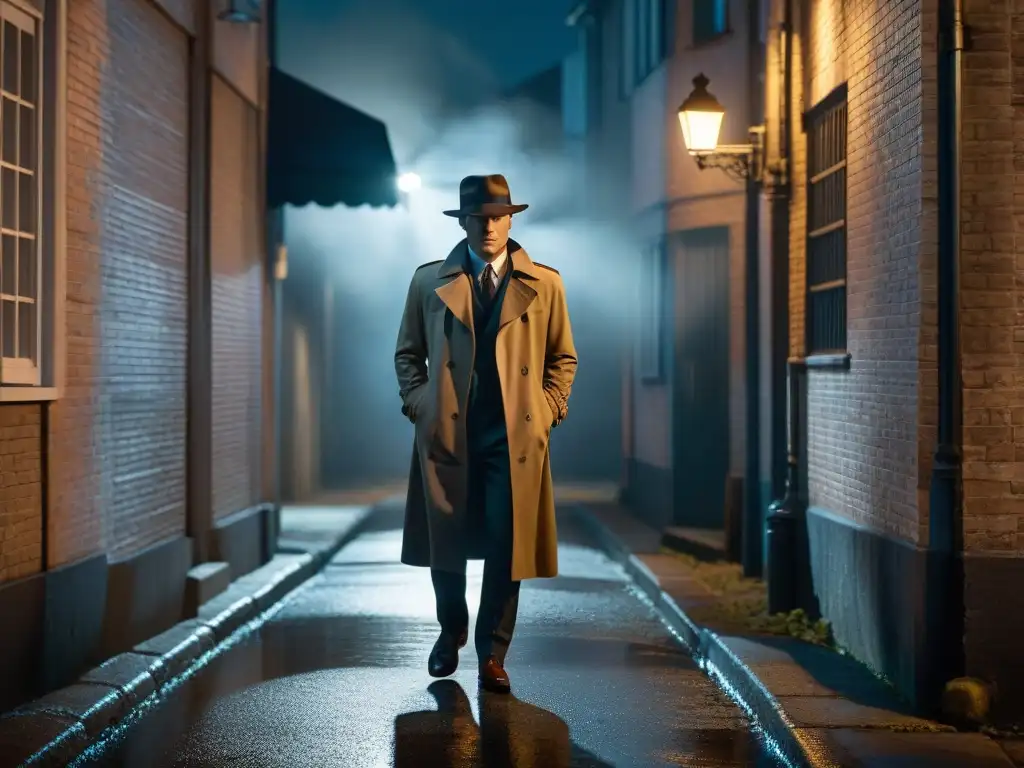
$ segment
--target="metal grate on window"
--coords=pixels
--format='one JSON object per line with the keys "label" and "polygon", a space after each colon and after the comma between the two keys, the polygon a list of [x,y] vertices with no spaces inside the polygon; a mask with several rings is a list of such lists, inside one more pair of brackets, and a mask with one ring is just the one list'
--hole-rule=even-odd
{"label": "metal grate on window", "polygon": [[0,2],[0,352],[2,356],[2,384],[38,384],[40,275],[40,222],[39,147],[41,143],[41,54],[38,31],[39,19],[7,2]]}
{"label": "metal grate on window", "polygon": [[845,351],[847,340],[846,244],[847,172],[847,97],[845,84],[834,91],[807,114],[808,181],[807,186],[807,238],[806,277],[807,289],[806,322],[808,355]]}

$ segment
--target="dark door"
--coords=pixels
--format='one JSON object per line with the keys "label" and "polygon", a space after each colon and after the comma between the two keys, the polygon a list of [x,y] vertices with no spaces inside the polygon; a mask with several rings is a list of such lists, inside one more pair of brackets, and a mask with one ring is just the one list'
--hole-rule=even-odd
{"label": "dark door", "polygon": [[694,528],[723,528],[726,478],[729,466],[729,265],[728,228],[709,228],[679,233],[672,238],[670,249],[674,271],[674,349],[672,371],[673,409],[674,525]]}

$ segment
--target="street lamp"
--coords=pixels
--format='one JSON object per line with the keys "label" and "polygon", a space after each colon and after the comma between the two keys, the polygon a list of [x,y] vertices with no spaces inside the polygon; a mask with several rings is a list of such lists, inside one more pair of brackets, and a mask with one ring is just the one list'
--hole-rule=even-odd
{"label": "street lamp", "polygon": [[715,97],[707,89],[710,80],[701,72],[693,79],[694,89],[678,108],[678,117],[685,145],[690,155],[694,157],[700,169],[717,168],[736,180],[760,183],[764,172],[763,161],[763,148],[764,126],[752,126],[749,130],[752,143],[741,145],[719,145],[718,140],[725,110]]}
{"label": "street lamp", "polygon": [[396,181],[396,185],[399,191],[407,194],[419,190],[423,184],[420,176],[413,172],[407,172],[401,174]]}

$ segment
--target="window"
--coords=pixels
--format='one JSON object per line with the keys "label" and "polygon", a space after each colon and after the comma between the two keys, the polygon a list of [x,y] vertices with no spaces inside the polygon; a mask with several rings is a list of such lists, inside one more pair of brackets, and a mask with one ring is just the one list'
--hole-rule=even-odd
{"label": "window", "polygon": [[55,396],[57,354],[55,349],[63,292],[57,290],[63,222],[62,205],[57,206],[63,168],[63,62],[57,51],[63,36],[63,0],[0,0],[0,386],[0,400],[47,399]]}
{"label": "window", "polygon": [[668,5],[672,0],[623,0],[623,30],[622,94],[627,97],[634,86],[638,85],[659,66],[666,57],[669,20]]}
{"label": "window", "polygon": [[666,254],[665,242],[661,241],[644,249],[641,254],[640,295],[638,304],[640,313],[640,342],[638,346],[638,366],[640,378],[648,383],[658,383],[664,380],[665,362]]}
{"label": "window", "polygon": [[634,9],[636,0],[622,0],[621,7],[622,16],[621,21],[621,31],[622,35],[621,48],[622,59],[620,69],[620,96],[624,98],[629,96],[636,81],[635,67],[636,59],[636,44],[635,13]]}
{"label": "window", "polygon": [[35,385],[39,383],[40,319],[39,263],[41,238],[39,166],[41,138],[41,51],[38,19],[5,1],[0,7],[0,137],[0,304],[0,343],[3,384]]}
{"label": "window", "polygon": [[807,114],[808,181],[807,186],[807,269],[806,326],[808,355],[846,352],[846,300],[846,204],[847,97],[845,84],[834,91]]}
{"label": "window", "polygon": [[693,44],[698,44],[712,40],[728,32],[728,0],[694,0],[693,9]]}

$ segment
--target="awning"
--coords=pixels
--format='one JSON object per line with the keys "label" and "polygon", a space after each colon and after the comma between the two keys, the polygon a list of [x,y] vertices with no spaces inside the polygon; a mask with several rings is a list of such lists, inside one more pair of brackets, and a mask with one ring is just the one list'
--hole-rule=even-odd
{"label": "awning", "polygon": [[272,66],[270,73],[268,129],[268,205],[272,208],[290,204],[298,206],[313,202],[326,207],[341,205],[356,207],[366,204],[377,207],[397,205],[396,167],[385,125],[379,120],[335,99]]}

